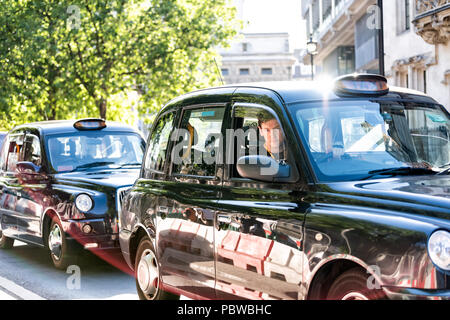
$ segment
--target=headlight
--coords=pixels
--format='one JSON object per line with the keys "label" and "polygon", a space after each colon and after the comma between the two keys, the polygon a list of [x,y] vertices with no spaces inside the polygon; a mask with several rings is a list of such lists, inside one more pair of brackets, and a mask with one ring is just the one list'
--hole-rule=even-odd
{"label": "headlight", "polygon": [[86,212],[92,209],[93,203],[91,197],[86,194],[81,194],[77,196],[75,200],[75,204],[78,210],[82,212]]}
{"label": "headlight", "polygon": [[442,230],[434,232],[431,236],[428,241],[428,253],[433,263],[440,268],[447,271],[450,270],[450,233]]}

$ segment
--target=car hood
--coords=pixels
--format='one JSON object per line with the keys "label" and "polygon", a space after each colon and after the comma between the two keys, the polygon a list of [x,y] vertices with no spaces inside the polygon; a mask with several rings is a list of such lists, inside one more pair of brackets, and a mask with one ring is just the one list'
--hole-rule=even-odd
{"label": "car hood", "polygon": [[110,187],[114,188],[118,188],[124,186],[128,186],[134,184],[140,173],[140,168],[132,169],[113,169],[91,170],[78,172],[62,173],[55,175],[55,179],[60,183],[65,183],[75,185],[82,187],[86,187],[88,185],[94,185]]}
{"label": "car hood", "polygon": [[431,217],[440,218],[446,220],[450,220],[450,176],[427,175],[425,176],[415,176],[399,177],[355,182],[335,183],[327,185],[332,189],[331,193],[359,202],[365,203],[375,208],[379,208],[405,211]]}

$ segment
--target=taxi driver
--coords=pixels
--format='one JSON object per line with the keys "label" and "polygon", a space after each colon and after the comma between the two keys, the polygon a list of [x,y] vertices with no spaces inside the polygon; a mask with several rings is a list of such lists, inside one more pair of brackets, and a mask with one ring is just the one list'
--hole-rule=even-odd
{"label": "taxi driver", "polygon": [[264,147],[270,156],[274,159],[278,161],[286,161],[287,157],[287,153],[286,148],[284,141],[284,136],[279,123],[277,119],[273,117],[267,117],[260,116],[258,122],[258,128],[261,135],[264,139]]}

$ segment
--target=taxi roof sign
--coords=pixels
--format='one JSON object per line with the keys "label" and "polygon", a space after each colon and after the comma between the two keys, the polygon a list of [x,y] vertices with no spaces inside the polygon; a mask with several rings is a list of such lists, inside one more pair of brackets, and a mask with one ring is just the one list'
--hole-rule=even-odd
{"label": "taxi roof sign", "polygon": [[86,118],[88,119],[83,119],[79,120],[74,123],[74,128],[75,128],[79,130],[100,130],[106,127],[106,123],[104,119],[90,118]]}
{"label": "taxi roof sign", "polygon": [[335,91],[338,93],[352,95],[384,95],[389,92],[389,88],[387,80],[384,76],[372,74],[354,74],[352,75],[347,75],[340,77],[335,80]]}

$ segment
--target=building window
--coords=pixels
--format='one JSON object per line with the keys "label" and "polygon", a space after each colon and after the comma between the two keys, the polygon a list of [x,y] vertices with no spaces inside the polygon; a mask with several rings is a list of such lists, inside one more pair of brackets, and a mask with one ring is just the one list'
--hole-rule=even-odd
{"label": "building window", "polygon": [[223,76],[228,76],[229,74],[229,69],[227,68],[222,68],[221,71]]}
{"label": "building window", "polygon": [[320,10],[319,1],[313,1],[312,4],[312,33],[315,33],[316,31],[320,26]]}
{"label": "building window", "polygon": [[312,32],[311,27],[311,19],[309,10],[308,10],[305,15],[306,19],[306,33],[308,37]]}
{"label": "building window", "polygon": [[410,0],[405,0],[405,30],[410,30]]}
{"label": "building window", "polygon": [[323,21],[324,21],[329,17],[331,16],[332,10],[332,0],[323,0],[323,5],[322,3],[323,9],[322,7],[323,17]]}
{"label": "building window", "polygon": [[262,68],[261,70],[261,74],[264,75],[272,75],[273,73],[272,68]]}
{"label": "building window", "polygon": [[248,43],[242,43],[242,51],[244,52],[248,52]]}
{"label": "building window", "polygon": [[423,72],[423,85],[424,93],[427,93],[427,72],[425,69]]}
{"label": "building window", "polygon": [[250,73],[249,69],[247,68],[243,68],[239,69],[239,74],[242,75],[249,75]]}
{"label": "building window", "polygon": [[411,19],[411,0],[397,0],[397,32],[400,33],[411,30],[410,29]]}
{"label": "building window", "polygon": [[337,50],[338,58],[338,75],[342,75],[349,74],[353,72],[355,72],[355,48],[351,46],[344,46],[342,47],[338,47],[338,52]]}
{"label": "building window", "polygon": [[397,71],[396,74],[395,85],[401,87],[408,87],[408,72],[402,69],[402,70]]}

